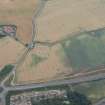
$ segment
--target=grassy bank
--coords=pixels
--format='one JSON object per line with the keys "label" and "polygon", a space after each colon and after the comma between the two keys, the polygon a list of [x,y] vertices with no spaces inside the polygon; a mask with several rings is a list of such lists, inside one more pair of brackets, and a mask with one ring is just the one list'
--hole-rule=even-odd
{"label": "grassy bank", "polygon": [[87,96],[93,103],[96,102],[101,99],[105,97],[105,80],[99,80],[101,81],[96,81],[84,83],[79,84],[72,86],[72,88],[73,90],[81,93]]}

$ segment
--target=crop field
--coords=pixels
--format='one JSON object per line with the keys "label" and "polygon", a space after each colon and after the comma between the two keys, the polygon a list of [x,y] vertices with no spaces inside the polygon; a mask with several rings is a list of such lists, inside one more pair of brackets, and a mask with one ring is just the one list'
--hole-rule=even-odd
{"label": "crop field", "polygon": [[2,0],[4,1],[0,0],[0,25],[5,24],[13,24],[17,26],[18,27],[17,30],[17,36],[25,43],[31,42],[30,41],[32,38],[31,33],[32,35],[32,17],[34,12],[36,8],[36,6],[38,2],[38,0]]}
{"label": "crop field", "polygon": [[37,39],[39,40],[46,41],[50,41],[52,42],[57,41],[66,37],[69,35],[73,35],[72,33],[80,31],[89,30],[91,30],[103,27],[105,26],[105,15],[104,13],[105,9],[105,5],[104,0],[65,0],[49,0],[46,4],[44,8],[43,9],[42,13],[40,15],[36,20],[37,26]]}
{"label": "crop field", "polygon": [[6,65],[8,64],[12,64],[16,63],[16,62],[21,55],[24,51],[25,50],[24,46],[23,46],[17,42],[13,39],[12,39],[9,37],[4,37],[6,38],[1,38],[0,41],[0,68],[2,68]]}
{"label": "crop field", "polygon": [[105,29],[100,29],[98,30],[97,30],[89,32],[84,32],[79,35],[75,37],[72,37],[70,40],[69,44],[63,43],[62,44],[64,51],[68,59],[68,62],[66,64],[70,65],[70,62],[73,69],[74,68],[76,70],[89,68],[93,68],[98,65],[105,65]]}

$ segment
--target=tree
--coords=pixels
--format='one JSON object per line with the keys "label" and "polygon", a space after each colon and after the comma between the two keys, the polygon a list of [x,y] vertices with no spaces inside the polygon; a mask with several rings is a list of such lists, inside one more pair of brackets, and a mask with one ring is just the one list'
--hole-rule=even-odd
{"label": "tree", "polygon": [[75,91],[73,91],[67,90],[67,97],[70,103],[70,105],[92,105],[91,101],[84,95],[79,93]]}

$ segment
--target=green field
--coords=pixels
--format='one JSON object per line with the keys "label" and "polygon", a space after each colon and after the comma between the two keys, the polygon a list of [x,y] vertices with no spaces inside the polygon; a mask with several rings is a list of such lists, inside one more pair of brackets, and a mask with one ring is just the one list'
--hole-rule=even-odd
{"label": "green field", "polygon": [[38,64],[44,60],[47,59],[42,57],[41,57],[35,54],[32,54],[32,58],[31,67],[36,66],[38,65],[36,64]]}
{"label": "green field", "polygon": [[105,64],[105,29],[101,29],[97,30],[88,32],[84,32],[69,39],[69,44],[68,41],[63,42],[62,45],[64,51],[68,59],[66,63],[67,65],[71,65],[73,69],[74,68],[76,70],[84,69],[89,68],[93,68],[97,65],[100,65]]}
{"label": "green field", "polygon": [[95,81],[86,83],[82,83],[77,85],[75,85],[72,87],[74,91],[76,91],[85,95],[90,99],[93,103],[98,101],[103,98],[105,98],[105,80],[101,80],[99,81]]}

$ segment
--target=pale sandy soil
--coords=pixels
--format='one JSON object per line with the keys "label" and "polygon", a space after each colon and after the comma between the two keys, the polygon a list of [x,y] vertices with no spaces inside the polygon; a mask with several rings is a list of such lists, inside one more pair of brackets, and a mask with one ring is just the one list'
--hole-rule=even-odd
{"label": "pale sandy soil", "polygon": [[[43,82],[56,79],[61,79],[65,78],[66,75],[71,73],[73,71],[71,70],[73,69],[69,68],[66,67],[61,59],[61,57],[59,53],[59,50],[61,46],[60,45],[56,45],[58,46],[54,46],[52,49],[44,48],[42,47],[34,49],[29,55],[23,64],[17,71],[16,73],[18,77],[17,79],[17,83],[28,83],[35,82],[33,83]],[[37,54],[37,55],[45,57],[46,59],[41,62],[35,66],[31,67],[32,57],[31,59],[32,54]]]}
{"label": "pale sandy soil", "polygon": [[43,10],[42,14],[37,19],[38,34],[37,37],[40,40],[46,40],[53,41],[58,40],[67,36],[71,34],[69,33],[75,32],[79,30],[87,30],[94,29],[105,26],[105,13],[104,15],[105,9],[105,4],[104,0],[51,0],[47,2],[46,6]]}
{"label": "pale sandy soil", "polygon": [[32,38],[31,34],[32,32],[32,18],[35,8],[36,10],[36,5],[38,4],[38,0],[0,0],[0,25],[3,24],[13,24],[17,25],[18,29],[17,30],[17,35],[18,35],[20,39],[23,39],[21,40],[25,43],[31,42],[30,41]]}
{"label": "pale sandy soil", "polygon": [[12,64],[16,63],[16,62],[20,56],[21,56],[25,49],[22,45],[18,43],[14,40],[8,37],[7,38],[1,39],[0,40],[0,68],[1,68],[8,64]]}

